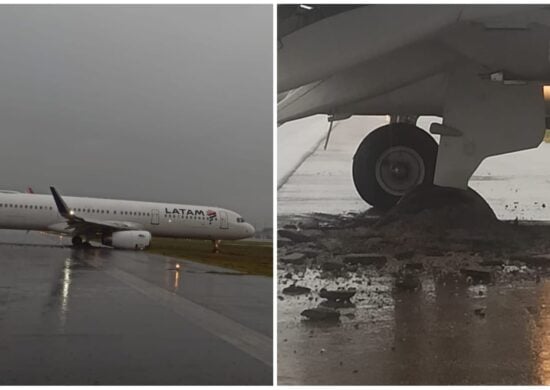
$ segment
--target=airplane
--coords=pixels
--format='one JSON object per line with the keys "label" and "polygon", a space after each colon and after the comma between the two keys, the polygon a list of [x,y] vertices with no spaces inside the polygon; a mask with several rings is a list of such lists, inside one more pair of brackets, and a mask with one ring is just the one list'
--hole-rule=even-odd
{"label": "airplane", "polygon": [[[357,115],[389,115],[389,123],[369,133],[358,146],[351,167],[354,184],[359,195],[369,204],[384,209],[392,208],[402,196],[423,183],[465,190],[474,171],[486,157],[537,147],[542,141],[550,122],[550,7],[546,5],[410,5],[343,5],[287,4],[278,6],[278,124],[317,114],[327,114],[330,134],[331,123]],[[431,123],[430,133],[440,135],[439,145],[429,133],[416,126],[419,116],[442,117],[442,123]]]}
{"label": "airplane", "polygon": [[109,199],[78,197],[62,197],[56,188],[52,186],[50,195],[12,191],[0,191],[0,229],[10,229],[33,230],[58,233],[71,236],[73,245],[77,247],[90,240],[98,240],[103,244],[118,249],[129,249],[142,250],[150,246],[152,236],[179,238],[188,238],[212,240],[215,252],[219,249],[220,240],[237,240],[254,236],[255,228],[234,211],[216,207]]}

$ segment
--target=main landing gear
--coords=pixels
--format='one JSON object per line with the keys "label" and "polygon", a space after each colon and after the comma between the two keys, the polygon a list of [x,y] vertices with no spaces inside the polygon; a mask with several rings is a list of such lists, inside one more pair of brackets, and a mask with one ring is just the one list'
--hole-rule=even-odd
{"label": "main landing gear", "polygon": [[72,243],[73,247],[78,248],[91,248],[91,246],[88,240],[84,240],[81,236],[76,236],[72,237]]}
{"label": "main landing gear", "polygon": [[394,123],[380,127],[364,138],[357,150],[353,160],[353,178],[355,186],[360,196],[368,203],[377,208],[390,209],[407,192],[414,187],[423,183],[432,184],[433,180],[438,149],[438,145],[430,135],[416,126],[408,123]]}
{"label": "main landing gear", "polygon": [[73,237],[72,238],[72,245],[76,247],[78,247],[82,246],[83,242],[82,238],[79,236],[75,236]]}

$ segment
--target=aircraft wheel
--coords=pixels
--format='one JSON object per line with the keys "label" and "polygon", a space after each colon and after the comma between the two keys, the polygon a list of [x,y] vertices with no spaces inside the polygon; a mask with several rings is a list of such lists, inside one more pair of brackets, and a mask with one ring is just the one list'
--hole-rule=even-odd
{"label": "aircraft wheel", "polygon": [[79,236],[76,236],[72,237],[72,242],[73,246],[81,246],[83,242],[82,238]]}
{"label": "aircraft wheel", "polygon": [[352,167],[354,184],[360,196],[368,203],[377,208],[387,209],[395,205],[403,195],[418,184],[427,183],[433,183],[438,146],[434,139],[427,133],[416,126],[405,123],[395,123],[380,127],[365,137],[358,148],[355,154]]}

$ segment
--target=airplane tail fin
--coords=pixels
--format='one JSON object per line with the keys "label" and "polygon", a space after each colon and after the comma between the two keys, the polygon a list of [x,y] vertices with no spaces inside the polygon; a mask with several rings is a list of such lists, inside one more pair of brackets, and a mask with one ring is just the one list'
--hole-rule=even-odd
{"label": "airplane tail fin", "polygon": [[71,216],[70,211],[68,207],[54,186],[50,186],[50,189],[59,212],[62,216],[66,218],[70,218]]}

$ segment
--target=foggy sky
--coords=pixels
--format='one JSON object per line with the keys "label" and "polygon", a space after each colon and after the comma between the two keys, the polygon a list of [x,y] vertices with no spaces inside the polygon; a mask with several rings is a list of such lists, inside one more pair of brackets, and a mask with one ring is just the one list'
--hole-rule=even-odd
{"label": "foggy sky", "polygon": [[258,227],[270,226],[272,220],[272,7],[267,5],[221,6],[2,6],[0,13],[0,188],[23,191],[29,184],[36,192],[47,193],[49,185],[55,184],[64,195],[89,196],[221,206],[237,211]]}

